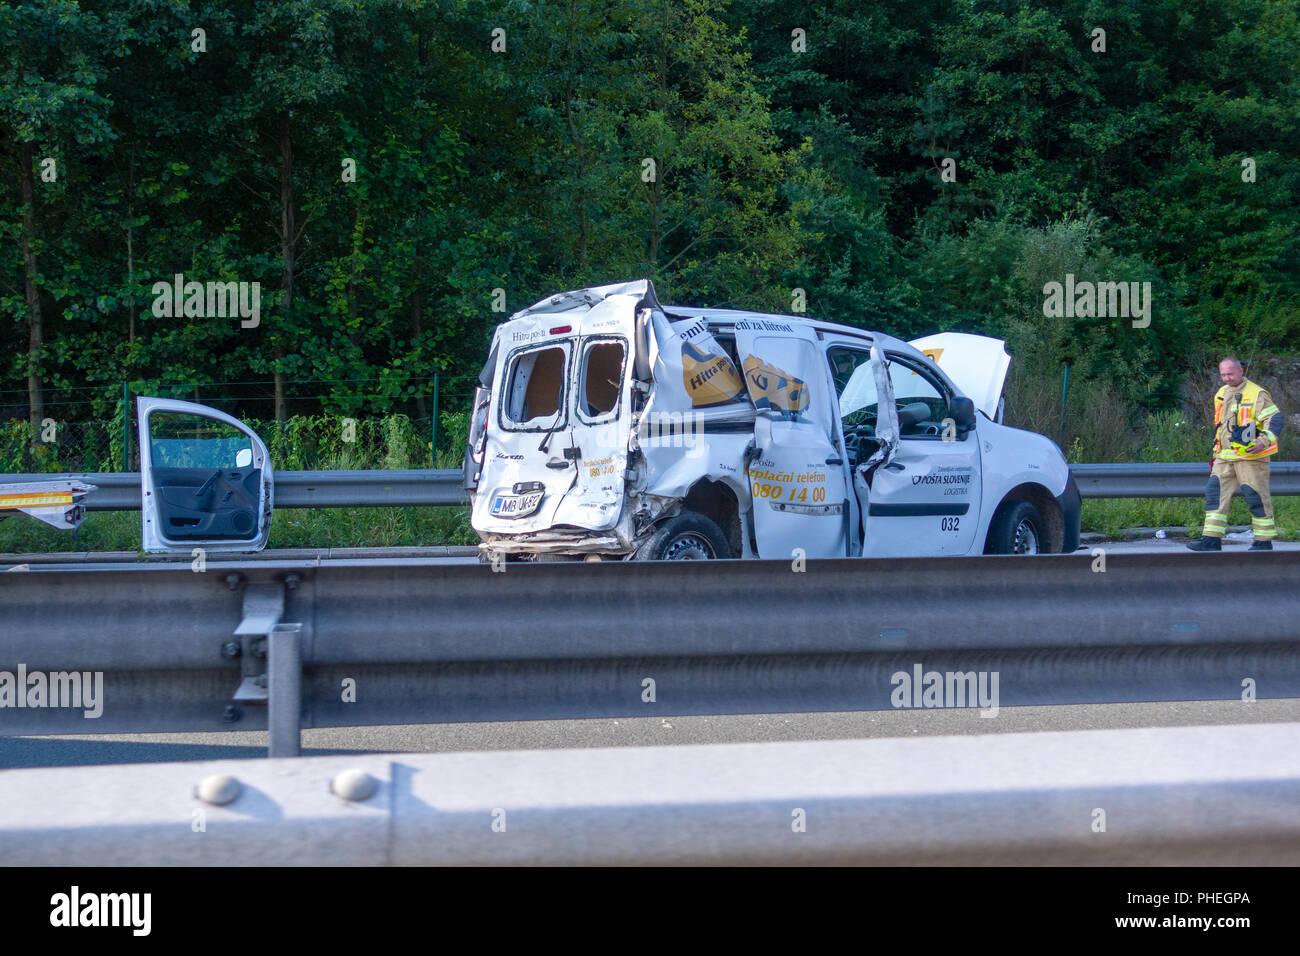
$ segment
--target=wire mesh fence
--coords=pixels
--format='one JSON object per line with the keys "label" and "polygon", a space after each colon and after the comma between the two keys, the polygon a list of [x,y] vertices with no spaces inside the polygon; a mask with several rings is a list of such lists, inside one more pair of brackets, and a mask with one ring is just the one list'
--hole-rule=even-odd
{"label": "wire mesh fence", "polygon": [[[454,380],[445,383],[435,376],[418,391],[388,397],[377,393],[340,393],[336,387],[347,382],[284,382],[284,418],[275,419],[275,396],[266,394],[267,383],[160,384],[148,383],[45,389],[39,420],[33,423],[26,390],[0,391],[0,473],[110,472],[139,470],[134,398],[146,396],[183,400],[216,408],[242,421],[266,443],[276,470],[307,470],[429,468],[458,468],[462,455],[474,383]],[[303,394],[325,384],[336,388],[328,394]]]}

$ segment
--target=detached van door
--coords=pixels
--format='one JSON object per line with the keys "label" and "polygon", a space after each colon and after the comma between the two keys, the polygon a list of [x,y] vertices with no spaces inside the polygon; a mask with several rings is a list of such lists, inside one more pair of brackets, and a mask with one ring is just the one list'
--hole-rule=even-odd
{"label": "detached van door", "polygon": [[148,552],[187,552],[196,546],[213,551],[258,551],[267,544],[273,505],[273,476],[268,451],[258,436],[233,417],[212,408],[188,402],[142,397],[137,400],[142,496],[142,548]]}
{"label": "detached van door", "polygon": [[844,455],[834,442],[838,415],[824,355],[811,330],[773,320],[737,320],[735,327],[736,344],[747,389],[756,409],[753,458],[747,464],[758,553],[763,558],[788,558],[798,548],[809,558],[842,557],[848,554],[848,482]]}

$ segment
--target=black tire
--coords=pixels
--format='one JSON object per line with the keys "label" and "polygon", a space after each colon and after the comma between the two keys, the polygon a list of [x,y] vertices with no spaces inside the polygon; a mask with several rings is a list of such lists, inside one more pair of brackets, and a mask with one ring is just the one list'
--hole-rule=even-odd
{"label": "black tire", "polygon": [[639,546],[633,555],[634,561],[727,559],[732,556],[726,537],[719,527],[711,520],[695,512],[686,511],[664,521],[654,529],[649,538]]}
{"label": "black tire", "polygon": [[1045,535],[1046,528],[1042,516],[1036,507],[1025,501],[1012,500],[1004,502],[999,507],[990,524],[984,554],[1041,554],[1050,553]]}

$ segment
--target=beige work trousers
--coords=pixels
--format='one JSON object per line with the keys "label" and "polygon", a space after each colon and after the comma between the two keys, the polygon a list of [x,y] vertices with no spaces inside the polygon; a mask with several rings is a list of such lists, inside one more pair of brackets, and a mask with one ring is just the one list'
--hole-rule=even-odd
{"label": "beige work trousers", "polygon": [[1216,459],[1206,490],[1206,515],[1202,534],[1207,537],[1223,537],[1226,532],[1228,512],[1233,495],[1240,492],[1246,501],[1252,516],[1252,530],[1256,540],[1272,540],[1276,535],[1269,486],[1269,467],[1268,458],[1252,460],[1234,460]]}

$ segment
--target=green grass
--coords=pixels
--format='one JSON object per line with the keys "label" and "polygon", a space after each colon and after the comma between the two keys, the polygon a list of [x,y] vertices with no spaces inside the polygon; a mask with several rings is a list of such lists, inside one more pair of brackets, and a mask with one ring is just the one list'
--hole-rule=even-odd
{"label": "green grass", "polygon": [[[1204,501],[1200,498],[1168,498],[1164,499],[1093,499],[1084,501],[1082,512],[1082,530],[1103,533],[1114,537],[1121,529],[1137,527],[1184,527],[1193,535],[1199,535],[1204,517]],[[1300,540],[1300,499],[1293,497],[1273,498],[1275,520],[1281,540]],[[1244,500],[1239,496],[1233,499],[1229,515],[1229,524],[1250,526],[1251,518]]]}
{"label": "green grass", "polygon": [[448,545],[477,545],[480,539],[470,526],[468,507],[397,507],[392,508],[320,509],[294,509],[275,512],[268,548],[309,547],[398,547]]}
{"label": "green grass", "polygon": [[15,514],[0,522],[0,553],[37,553],[83,551],[139,551],[141,539],[141,526],[139,512],[96,512],[88,515],[75,539],[71,532],[56,529],[25,514]]}
{"label": "green grass", "polygon": [[[289,509],[275,512],[268,548],[385,547],[476,545],[479,539],[470,527],[467,507]],[[0,522],[0,553],[37,553],[83,551],[138,551],[140,544],[140,516],[134,512],[92,512],[82,525],[77,538],[21,514]],[[1145,527],[1185,528],[1198,535],[1203,517],[1203,501],[1197,498],[1173,499],[1091,499],[1083,502],[1082,529],[1114,536],[1126,528]],[[1280,540],[1300,540],[1300,497],[1273,499]],[[1229,524],[1250,525],[1250,516],[1243,499],[1235,498],[1230,513]]]}

